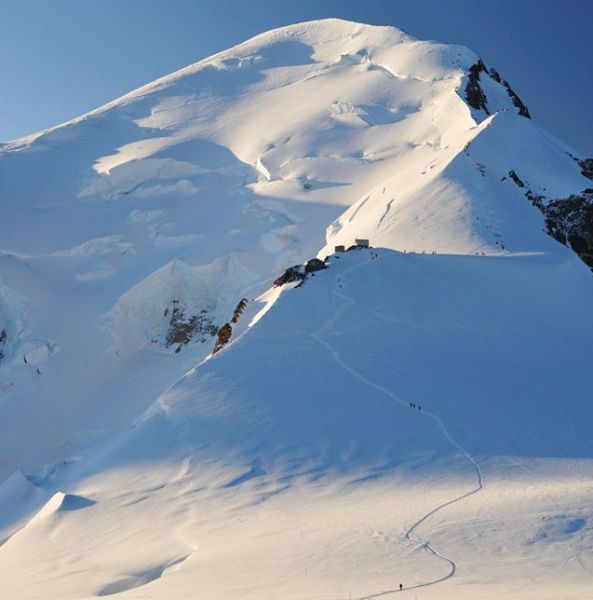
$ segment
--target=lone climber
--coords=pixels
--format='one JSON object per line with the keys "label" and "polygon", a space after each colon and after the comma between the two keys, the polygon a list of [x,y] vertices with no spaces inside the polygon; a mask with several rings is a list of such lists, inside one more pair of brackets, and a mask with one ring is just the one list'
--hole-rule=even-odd
{"label": "lone climber", "polygon": [[403,589],[403,585],[401,582],[399,585],[399,590],[402,591]]}

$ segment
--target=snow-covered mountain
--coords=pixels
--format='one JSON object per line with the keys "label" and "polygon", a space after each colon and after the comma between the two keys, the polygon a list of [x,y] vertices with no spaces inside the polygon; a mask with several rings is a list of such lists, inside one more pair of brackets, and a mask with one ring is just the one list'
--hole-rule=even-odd
{"label": "snow-covered mountain", "polygon": [[[585,598],[593,577],[591,492],[593,372],[587,359],[593,336],[593,191],[591,163],[537,125],[514,87],[465,47],[419,41],[399,30],[330,19],[270,31],[144,87],[60,127],[3,145],[0,150],[0,564],[3,587],[10,598],[311,598],[385,597],[403,584],[408,596],[448,598]],[[373,248],[334,253],[335,246],[351,246],[356,238],[368,238]]]}

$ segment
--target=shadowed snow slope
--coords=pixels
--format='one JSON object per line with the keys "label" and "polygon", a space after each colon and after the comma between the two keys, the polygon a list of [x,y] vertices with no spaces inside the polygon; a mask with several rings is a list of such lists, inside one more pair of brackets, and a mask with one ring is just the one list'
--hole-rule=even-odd
{"label": "shadowed snow slope", "polygon": [[[71,513],[54,510],[65,496],[58,493],[33,521],[0,548],[3,586],[13,598],[89,598],[107,591],[146,585],[139,598],[332,598],[364,597],[393,589],[400,579],[427,598],[559,597],[559,590],[581,599],[590,585],[591,495],[590,472],[593,448],[589,431],[593,410],[583,390],[593,386],[593,374],[582,358],[593,335],[593,320],[586,308],[593,300],[593,282],[585,267],[570,258],[425,256],[363,249],[344,254],[298,288],[285,290],[256,326],[167,391],[129,430],[60,473],[47,478],[44,485],[71,489],[82,499],[93,498]],[[569,289],[572,311],[561,310]],[[34,579],[23,575],[36,565]]]}
{"label": "shadowed snow slope", "polygon": [[[515,97],[466,48],[416,40],[399,30],[331,19],[294,25],[263,34],[144,87],[60,127],[2,145],[0,157],[0,574],[4,596],[14,599],[159,598],[330,600],[387,596],[403,583],[409,598],[585,598],[592,581],[591,436],[593,375],[587,361],[593,339],[593,277],[577,255],[545,233],[545,205],[589,187],[572,150],[523,115]],[[329,268],[308,275],[302,286],[269,287],[285,269],[315,256],[329,257]],[[248,301],[228,346],[212,358],[215,335],[243,297]],[[334,247],[363,237],[376,248],[332,255]]]}

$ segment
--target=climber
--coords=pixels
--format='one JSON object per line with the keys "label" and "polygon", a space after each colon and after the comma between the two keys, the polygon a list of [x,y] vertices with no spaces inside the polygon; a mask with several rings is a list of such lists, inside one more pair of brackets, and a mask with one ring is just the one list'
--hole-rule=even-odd
{"label": "climber", "polygon": [[403,589],[403,585],[401,582],[399,585],[399,590],[402,591]]}

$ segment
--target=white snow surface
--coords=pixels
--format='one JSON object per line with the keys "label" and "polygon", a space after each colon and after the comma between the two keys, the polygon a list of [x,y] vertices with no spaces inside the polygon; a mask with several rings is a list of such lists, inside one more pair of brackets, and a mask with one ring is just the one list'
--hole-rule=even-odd
{"label": "white snow surface", "polygon": [[[511,169],[545,202],[590,188],[567,146],[518,113],[502,86],[485,77],[491,116],[467,107],[464,92],[468,69],[479,57],[464,47],[419,41],[399,30],[332,19],[299,24],[268,32],[144,87],[65,125],[3,145],[0,152],[0,326],[5,333],[0,362],[0,576],[3,597],[14,599],[169,598],[325,600],[390,597],[395,593],[411,598],[590,598],[593,587],[593,453],[590,350],[593,339],[593,276],[575,254],[545,234],[543,217],[509,176]],[[210,357],[215,338],[205,332],[178,349],[164,345],[172,305],[223,325],[241,298],[249,300],[228,347]],[[302,286],[269,287],[286,267],[329,254],[328,268],[309,275]],[[355,238],[369,238],[374,248],[332,255],[335,244],[351,245]]]}

